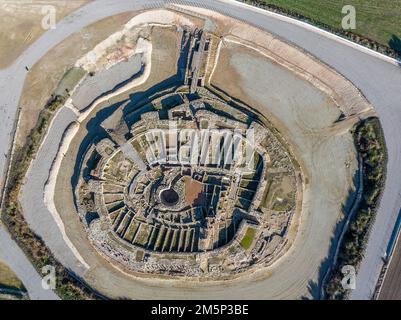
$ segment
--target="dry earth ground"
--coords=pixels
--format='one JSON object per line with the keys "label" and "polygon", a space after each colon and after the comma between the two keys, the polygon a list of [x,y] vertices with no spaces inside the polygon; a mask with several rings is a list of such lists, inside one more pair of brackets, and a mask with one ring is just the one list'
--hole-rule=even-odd
{"label": "dry earth ground", "polygon": [[12,64],[19,55],[46,31],[42,27],[41,22],[44,17],[42,13],[42,7],[51,5],[55,7],[56,11],[56,21],[60,20],[80,7],[90,2],[92,0],[54,0],[56,1],[30,0],[5,0],[0,2],[0,69],[5,68]]}

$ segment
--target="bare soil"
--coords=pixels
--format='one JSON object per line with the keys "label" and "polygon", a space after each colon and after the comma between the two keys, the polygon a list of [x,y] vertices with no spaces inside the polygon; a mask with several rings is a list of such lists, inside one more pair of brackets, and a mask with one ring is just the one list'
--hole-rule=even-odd
{"label": "bare soil", "polygon": [[51,1],[35,0],[31,1],[23,0],[17,1],[5,1],[0,4],[0,69],[5,68],[12,64],[15,59],[28,47],[46,31],[42,27],[41,22],[44,17],[42,13],[42,8],[49,5],[54,6],[56,10],[56,21],[62,20],[66,16],[80,7],[90,2],[92,0],[77,0],[71,1],[63,0]]}
{"label": "bare soil", "polygon": [[187,203],[195,206],[200,204],[203,203],[202,191],[203,189],[203,184],[189,177],[185,177],[185,195]]}

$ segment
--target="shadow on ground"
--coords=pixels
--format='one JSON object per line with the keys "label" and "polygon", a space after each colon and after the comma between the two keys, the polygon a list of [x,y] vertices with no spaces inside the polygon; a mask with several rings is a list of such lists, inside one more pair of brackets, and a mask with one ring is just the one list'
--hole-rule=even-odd
{"label": "shadow on ground", "polygon": [[396,51],[398,58],[400,67],[401,65],[401,39],[397,36],[393,34],[391,38],[388,43],[390,47],[391,48]]}

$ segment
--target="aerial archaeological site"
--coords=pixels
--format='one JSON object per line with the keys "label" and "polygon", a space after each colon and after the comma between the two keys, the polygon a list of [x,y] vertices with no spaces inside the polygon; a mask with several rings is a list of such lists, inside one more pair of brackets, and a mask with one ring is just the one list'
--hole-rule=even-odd
{"label": "aerial archaeological site", "polygon": [[163,299],[305,299],[346,296],[341,282],[341,263],[359,266],[358,253],[350,257],[343,250],[352,237],[348,232],[351,216],[373,209],[382,191],[371,181],[384,177],[385,146],[375,109],[355,85],[338,71],[292,43],[251,23],[211,9],[173,1],[165,5],[118,11],[75,24],[71,21],[48,33],[58,40],[40,52],[41,36],[30,49],[30,64],[18,65],[25,77],[20,86],[19,106],[14,126],[10,155],[3,160],[7,175],[3,184],[2,221],[37,271],[48,265],[55,266],[57,280],[56,294],[62,298]]}

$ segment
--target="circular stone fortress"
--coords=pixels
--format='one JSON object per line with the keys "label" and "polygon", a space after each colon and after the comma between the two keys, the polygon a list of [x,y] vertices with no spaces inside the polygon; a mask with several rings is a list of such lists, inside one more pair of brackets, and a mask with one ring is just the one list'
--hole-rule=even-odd
{"label": "circular stone fortress", "polygon": [[[339,236],[336,226],[349,209],[357,189],[358,159],[351,130],[360,120],[374,115],[373,108],[349,81],[319,61],[268,33],[209,10],[180,5],[170,5],[165,8],[135,12],[117,28],[92,45],[72,51],[65,48],[80,42],[72,36],[42,59],[69,58],[68,71],[59,83],[55,93],[61,102],[47,128],[47,133],[30,167],[19,199],[25,219],[62,264],[97,290],[111,297],[144,298],[297,298],[316,295],[312,288],[321,280],[322,267]],[[46,81],[44,75],[38,75],[40,81]]]}
{"label": "circular stone fortress", "polygon": [[[99,141],[90,141],[83,156],[79,182],[75,189],[76,203],[81,220],[85,222],[89,238],[99,252],[128,269],[138,272],[199,277],[212,276],[216,278],[233,275],[260,264],[269,265],[281,255],[287,242],[287,231],[296,207],[295,202],[297,191],[301,188],[299,176],[287,151],[278,139],[251,110],[246,110],[235,104],[231,106],[204,89],[199,89],[197,94],[191,94],[184,85],[179,92],[161,97],[144,105],[138,104],[134,112],[141,115],[129,128],[124,119],[130,118],[130,114],[123,115],[118,109],[100,124],[109,136]],[[148,111],[151,107],[158,109],[158,104],[162,106],[160,111]]]}

